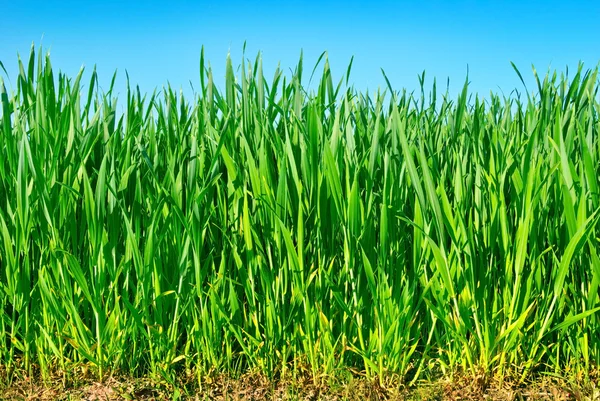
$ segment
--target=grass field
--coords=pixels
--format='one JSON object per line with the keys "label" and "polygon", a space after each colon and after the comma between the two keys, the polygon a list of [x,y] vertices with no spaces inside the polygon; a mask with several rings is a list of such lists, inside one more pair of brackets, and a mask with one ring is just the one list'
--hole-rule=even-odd
{"label": "grass field", "polygon": [[[421,84],[421,93],[409,94],[388,89],[371,95],[353,90],[348,69],[335,80],[324,57],[315,69],[304,70],[301,60],[293,73],[263,77],[261,58],[245,62],[235,71],[229,59],[224,84],[216,79],[202,56],[199,92],[189,100],[169,87],[144,95],[133,86],[117,101],[112,86],[101,92],[95,71],[72,78],[53,72],[48,56],[31,53],[9,91],[1,84],[0,151],[0,361],[3,383],[28,378],[73,380],[83,368],[99,380],[113,373],[157,377],[173,385],[182,374],[201,384],[206,377],[256,372],[270,380],[306,377],[316,386],[334,378],[361,377],[381,385],[466,376],[520,383],[551,373],[584,383],[594,381],[600,359],[600,247],[599,228],[600,124],[597,69],[536,76],[537,87],[507,96],[491,95],[484,101],[469,93],[467,83],[458,98]],[[306,92],[311,72],[316,90]]]}

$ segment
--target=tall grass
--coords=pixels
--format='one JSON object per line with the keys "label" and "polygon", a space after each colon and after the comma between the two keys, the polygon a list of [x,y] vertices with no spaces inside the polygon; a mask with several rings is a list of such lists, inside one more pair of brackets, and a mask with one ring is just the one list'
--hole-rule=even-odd
{"label": "tall grass", "polygon": [[152,373],[170,377],[183,369],[202,375],[215,371],[235,373],[253,369],[275,376],[309,371],[315,379],[349,369],[379,380],[393,374],[411,382],[430,373],[466,372],[526,378],[535,371],[574,372],[585,376],[600,363],[600,272],[598,219],[600,160],[598,72],[579,69],[574,76],[536,75],[536,95],[503,97],[493,95],[485,101],[469,95],[467,83],[457,99],[421,87],[420,97],[391,90],[371,96],[348,87],[348,75],[335,82],[325,58],[317,90],[306,93],[302,59],[291,76],[278,70],[270,81],[263,75],[261,59],[243,62],[236,75],[229,59],[222,92],[202,56],[200,90],[190,102],[171,88],[145,95],[131,87],[119,107],[112,87],[101,93],[95,71],[87,79],[54,74],[49,57],[31,52],[28,63],[22,63],[11,94],[1,83],[0,188],[0,362],[5,368],[65,372],[80,363],[96,367],[98,375],[117,370],[133,374]]}

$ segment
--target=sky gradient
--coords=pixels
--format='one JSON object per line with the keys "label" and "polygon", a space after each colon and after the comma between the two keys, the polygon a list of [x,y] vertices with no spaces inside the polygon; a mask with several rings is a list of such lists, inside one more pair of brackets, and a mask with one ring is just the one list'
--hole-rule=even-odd
{"label": "sky gradient", "polygon": [[589,69],[595,67],[600,60],[600,2],[529,1],[525,4],[515,1],[473,1],[367,2],[263,1],[258,5],[248,1],[207,2],[155,1],[139,2],[3,1],[0,21],[0,59],[6,67],[13,87],[17,73],[17,52],[26,57],[32,42],[50,51],[53,68],[74,77],[83,64],[89,72],[96,63],[101,84],[106,86],[115,70],[119,71],[118,89],[123,90],[126,69],[132,82],[140,85],[142,91],[149,91],[166,83],[189,92],[189,82],[199,87],[199,55],[202,44],[218,83],[223,83],[226,54],[230,52],[235,67],[241,63],[243,43],[247,41],[246,56],[253,60],[258,52],[262,51],[265,75],[271,76],[279,61],[285,70],[294,69],[302,48],[305,56],[305,70],[310,71],[321,52],[327,51],[335,80],[342,78],[352,55],[354,59],[351,81],[357,89],[373,91],[386,85],[379,69],[384,69],[394,88],[413,90],[418,87],[417,75],[426,70],[428,86],[435,75],[439,87],[444,87],[449,77],[451,93],[457,93],[465,80],[468,66],[471,89],[485,96],[490,90],[507,94],[514,88],[523,89],[510,64],[511,60],[518,66],[527,82],[532,84],[531,64],[542,74],[550,68],[562,71],[575,69],[581,59]]}

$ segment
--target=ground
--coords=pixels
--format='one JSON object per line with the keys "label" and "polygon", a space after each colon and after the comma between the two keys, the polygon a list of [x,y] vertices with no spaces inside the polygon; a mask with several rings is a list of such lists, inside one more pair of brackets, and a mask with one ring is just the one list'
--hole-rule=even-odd
{"label": "ground", "polygon": [[174,386],[163,381],[146,378],[133,378],[109,376],[101,382],[83,376],[80,380],[66,383],[58,377],[45,382],[23,378],[3,387],[0,396],[1,400],[38,400],[42,401],[57,400],[115,401],[122,400],[292,400],[455,400],[579,400],[600,401],[600,388],[595,380],[576,385],[563,379],[549,378],[541,378],[532,383],[517,385],[466,377],[419,383],[411,387],[390,383],[382,383],[370,381],[364,378],[356,377],[342,383],[325,384],[325,380],[319,379],[322,384],[317,384],[310,377],[298,378],[294,380],[273,382],[258,374],[249,374],[235,379],[219,376],[204,379],[201,383],[181,382]]}

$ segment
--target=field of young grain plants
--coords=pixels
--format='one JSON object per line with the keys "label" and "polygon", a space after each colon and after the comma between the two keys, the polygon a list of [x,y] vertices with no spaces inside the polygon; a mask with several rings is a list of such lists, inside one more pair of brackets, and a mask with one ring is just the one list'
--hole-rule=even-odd
{"label": "field of young grain plants", "polygon": [[597,70],[535,75],[537,87],[507,96],[489,95],[484,102],[468,92],[468,84],[456,99],[432,86],[412,95],[387,88],[373,95],[353,90],[347,71],[334,80],[325,57],[319,61],[315,90],[306,90],[311,71],[298,64],[294,73],[264,77],[261,60],[245,61],[236,70],[228,59],[225,81],[216,78],[202,57],[200,87],[191,99],[169,88],[145,95],[133,86],[117,99],[112,87],[100,89],[95,71],[69,78],[53,71],[49,57],[32,53],[8,87],[5,73],[1,91],[0,155],[0,363],[5,381],[22,372],[37,372],[42,377],[88,365],[99,378],[113,371],[171,377],[187,372],[200,378],[213,372],[233,374],[255,370],[273,378],[304,372],[317,380],[347,370],[379,381],[394,375],[407,383],[435,375],[472,374],[521,380],[545,372],[588,378],[600,363],[600,242],[598,225],[600,158],[598,83]]}

